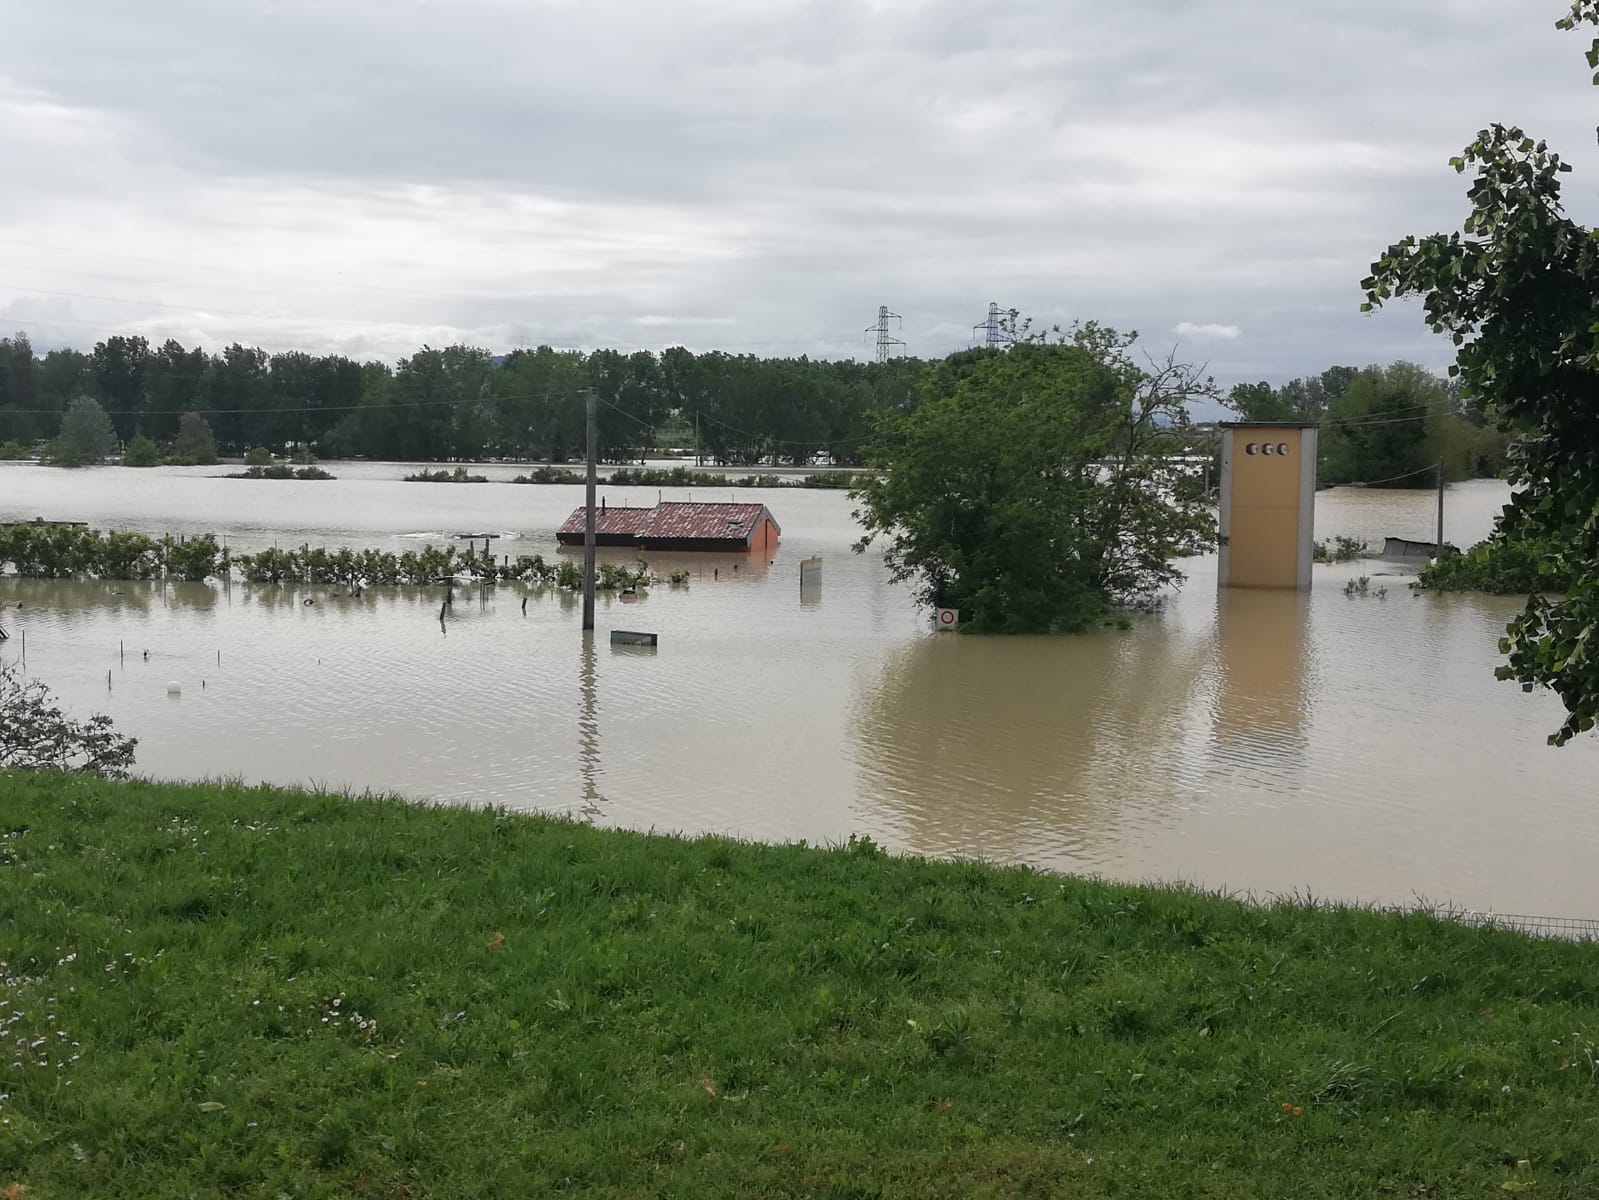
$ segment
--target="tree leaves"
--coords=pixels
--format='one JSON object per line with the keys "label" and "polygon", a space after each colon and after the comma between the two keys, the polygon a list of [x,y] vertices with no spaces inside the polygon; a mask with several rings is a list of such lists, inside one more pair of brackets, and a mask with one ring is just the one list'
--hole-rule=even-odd
{"label": "tree leaves", "polygon": [[[1506,678],[1554,690],[1567,709],[1567,719],[1549,740],[1558,746],[1599,723],[1599,660],[1589,651],[1599,619],[1599,428],[1592,399],[1599,391],[1594,331],[1599,322],[1599,253],[1593,233],[1571,221],[1563,212],[1559,176],[1571,170],[1556,154],[1515,127],[1494,125],[1480,133],[1453,166],[1475,172],[1464,233],[1398,242],[1375,265],[1365,285],[1367,306],[1376,307],[1391,296],[1421,296],[1430,327],[1453,335],[1461,382],[1517,441],[1511,448],[1509,477],[1518,488],[1501,524],[1506,536],[1546,539],[1573,573],[1569,592],[1559,601],[1535,595],[1508,628]],[[1599,24],[1599,0],[1576,0],[1560,29]],[[1590,66],[1599,66],[1599,38],[1586,53]]]}
{"label": "tree leaves", "polygon": [[99,713],[80,723],[66,716],[55,703],[49,690],[38,680],[25,680],[14,665],[0,666],[0,769],[81,771],[116,778],[125,777],[134,760],[136,739],[116,733],[109,717]]}
{"label": "tree leaves", "polygon": [[1005,351],[956,356],[934,371],[913,411],[883,415],[866,453],[873,471],[852,492],[867,531],[858,549],[880,538],[894,579],[916,581],[919,603],[960,609],[966,628],[998,632],[1079,631],[1103,619],[1113,605],[1141,603],[1182,577],[1174,561],[1214,544],[1214,523],[1199,479],[1165,455],[1181,448],[1189,398],[1216,393],[1197,368],[1170,359],[1141,366],[1131,359],[1132,337],[1092,323],[1030,336]]}

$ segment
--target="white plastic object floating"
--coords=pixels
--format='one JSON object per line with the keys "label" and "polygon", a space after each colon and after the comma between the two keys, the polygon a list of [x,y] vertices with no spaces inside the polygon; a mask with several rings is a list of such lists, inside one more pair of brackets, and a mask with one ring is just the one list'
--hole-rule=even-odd
{"label": "white plastic object floating", "polygon": [[179,682],[175,681],[170,681],[167,686],[167,694],[170,696],[181,696],[181,686]]}

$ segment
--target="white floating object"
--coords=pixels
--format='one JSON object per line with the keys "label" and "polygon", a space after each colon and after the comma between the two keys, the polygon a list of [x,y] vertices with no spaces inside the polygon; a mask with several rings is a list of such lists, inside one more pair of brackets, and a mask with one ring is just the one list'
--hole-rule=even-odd
{"label": "white floating object", "polygon": [[179,682],[175,681],[170,681],[167,686],[167,694],[170,696],[181,696],[181,686]]}

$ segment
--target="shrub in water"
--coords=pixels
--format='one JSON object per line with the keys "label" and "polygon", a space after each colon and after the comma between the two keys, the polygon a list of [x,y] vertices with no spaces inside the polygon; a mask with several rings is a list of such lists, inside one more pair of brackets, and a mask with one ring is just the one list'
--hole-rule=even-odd
{"label": "shrub in water", "polygon": [[161,455],[159,449],[153,440],[146,436],[140,435],[129,442],[124,450],[123,465],[130,467],[153,467],[161,464]]}
{"label": "shrub in water", "polygon": [[81,722],[70,719],[53,701],[53,696],[40,681],[24,679],[16,666],[0,666],[0,770],[49,770],[86,772],[115,778],[125,777],[133,764],[136,739],[115,732],[110,717],[98,713]]}
{"label": "shrub in water", "polygon": [[527,474],[516,476],[511,482],[519,484],[572,484],[585,482],[583,475],[571,470],[546,465],[542,465]]}

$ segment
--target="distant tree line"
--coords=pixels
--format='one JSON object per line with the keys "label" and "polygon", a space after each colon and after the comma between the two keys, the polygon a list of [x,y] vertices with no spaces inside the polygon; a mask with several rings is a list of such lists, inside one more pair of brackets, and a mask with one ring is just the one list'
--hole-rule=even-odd
{"label": "distant tree line", "polygon": [[[120,443],[138,463],[214,461],[215,455],[306,447],[320,457],[452,462],[504,458],[573,462],[584,455],[586,389],[598,396],[598,453],[608,463],[634,462],[656,448],[694,448],[712,462],[746,467],[765,462],[803,464],[825,454],[841,465],[862,465],[866,443],[882,416],[910,413],[946,375],[973,371],[992,351],[963,351],[944,360],[897,359],[884,364],[761,357],[675,348],[660,352],[518,350],[497,360],[485,349],[424,347],[395,364],[230,345],[218,354],[129,335],[109,337],[87,352],[63,348],[37,356],[25,334],[0,339],[0,452],[54,441],[59,462],[94,461]],[[1278,386],[1257,382],[1233,387],[1226,403],[1244,419],[1322,422],[1320,478],[1324,485],[1389,480],[1427,486],[1425,468],[1443,458],[1450,479],[1500,474],[1507,440],[1453,384],[1407,362],[1384,367],[1338,367]],[[108,427],[92,413],[91,400],[110,418]]]}
{"label": "distant tree line", "polygon": [[1491,425],[1480,403],[1471,399],[1454,383],[1411,363],[1397,362],[1386,367],[1332,367],[1315,376],[1291,380],[1278,388],[1264,382],[1234,386],[1226,402],[1242,419],[1264,421],[1307,421],[1320,423],[1318,481],[1326,486],[1383,481],[1394,487],[1431,486],[1435,481],[1434,467],[1441,459],[1447,480],[1499,476],[1505,468],[1509,438]]}
{"label": "distant tree line", "polygon": [[0,339],[0,443],[34,444],[57,438],[73,401],[88,397],[106,411],[120,443],[143,437],[167,448],[175,444],[186,412],[203,418],[220,452],[237,454],[254,447],[310,446],[322,457],[452,461],[501,457],[570,462],[585,453],[585,391],[592,388],[598,399],[598,452],[608,462],[636,460],[655,447],[699,448],[709,460],[739,466],[766,460],[803,464],[824,453],[843,463],[857,463],[873,412],[908,406],[929,364],[914,359],[877,364],[763,358],[674,348],[661,352],[518,350],[497,361],[487,350],[462,346],[421,349],[393,365],[296,352],[274,354],[236,344],[214,354],[169,340],[156,347],[140,336],[111,336],[87,352],[58,348],[38,357],[25,334]]}

